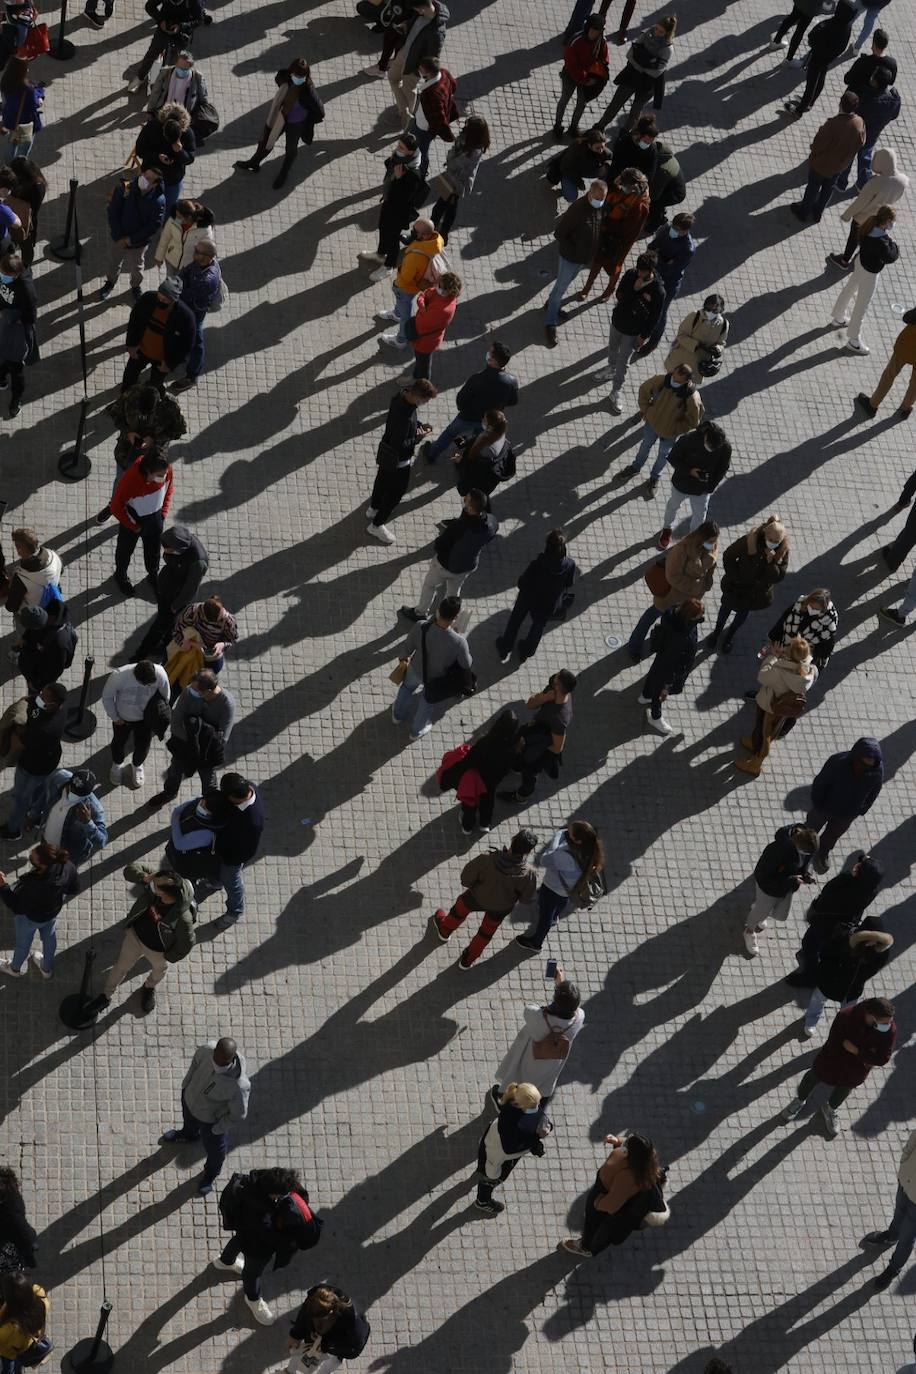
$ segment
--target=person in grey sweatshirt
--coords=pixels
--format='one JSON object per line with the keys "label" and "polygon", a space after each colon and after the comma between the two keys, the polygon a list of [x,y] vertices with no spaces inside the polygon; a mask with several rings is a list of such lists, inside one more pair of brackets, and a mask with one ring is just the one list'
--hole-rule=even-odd
{"label": "person in grey sweatshirt", "polygon": [[216,769],[224,763],[224,748],[230,736],[236,716],[236,699],[221,686],[215,672],[207,669],[199,671],[181,692],[172,707],[170,739],[167,746],[172,756],[164,777],[162,790],[150,800],[150,807],[158,807],[177,796],[183,780],[197,773],[200,779],[201,790],[204,794],[216,787]]}
{"label": "person in grey sweatshirt", "polygon": [[[399,660],[404,672],[392,710],[394,724],[405,724],[413,708],[410,738],[416,741],[431,730],[436,704],[462,692],[462,684],[470,685],[470,671],[472,660],[466,637],[453,627],[461,611],[461,599],[451,595],[443,598],[434,617],[416,624],[410,634]],[[419,688],[419,697],[414,701]]]}
{"label": "person in grey sweatshirt", "polygon": [[181,1103],[183,1127],[166,1131],[161,1138],[164,1143],[182,1143],[202,1140],[206,1153],[204,1170],[197,1188],[198,1196],[205,1196],[212,1192],[214,1181],[221,1171],[228,1152],[230,1128],[247,1117],[250,1087],[245,1061],[232,1037],[224,1037],[216,1041],[211,1040],[197,1048],[182,1083]]}

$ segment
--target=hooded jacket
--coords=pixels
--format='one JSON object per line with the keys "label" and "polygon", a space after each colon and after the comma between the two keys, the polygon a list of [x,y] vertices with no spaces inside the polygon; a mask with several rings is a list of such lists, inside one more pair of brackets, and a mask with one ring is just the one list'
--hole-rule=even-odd
{"label": "hooded jacket", "polygon": [[123,923],[130,929],[155,908],[158,919],[156,928],[159,940],[159,948],[168,963],[178,963],[190,953],[196,942],[194,923],[196,916],[193,885],[176,873],[169,872],[168,876],[178,880],[179,888],[175,901],[169,906],[159,902],[157,896],[147,884],[148,879],[160,875],[157,869],[138,863],[131,863],[122,872],[128,884],[143,884],[143,891],[132,905]]}
{"label": "hooded jacket", "polygon": [[576,85],[580,87],[592,84],[606,84],[609,74],[609,53],[607,41],[602,35],[597,42],[592,42],[584,31],[564,47],[564,70]]}
{"label": "hooded jacket", "polygon": [[421,61],[428,57],[439,57],[444,43],[450,13],[448,7],[440,0],[434,0],[436,14],[419,27],[415,21],[407,31],[405,42],[406,51],[403,70],[406,75],[417,75]]}
{"label": "hooded jacket", "polygon": [[40,872],[30,866],[28,872],[11,884],[0,885],[0,900],[13,914],[24,916],[39,925],[58,916],[66,900],[80,892],[79,874],[74,863],[68,860],[63,863],[52,863],[45,871]]}
{"label": "hooded jacket", "polygon": [[315,1243],[315,1230],[323,1225],[309,1204],[309,1195],[303,1187],[294,1190],[312,1213],[312,1222],[307,1222],[290,1194],[275,1201],[260,1184],[258,1170],[246,1175],[234,1175],[220,1199],[221,1208],[226,1194],[231,1188],[235,1195],[234,1210],[236,1221],[233,1229],[242,1243],[243,1253],[266,1259],[274,1256],[274,1270],[287,1266],[297,1250],[311,1248]]}
{"label": "hooded jacket", "polygon": [[421,109],[430,133],[448,143],[455,141],[455,137],[449,126],[458,120],[459,112],[455,97],[457,83],[454,77],[445,67],[441,67],[438,79],[418,90],[418,104]]}
{"label": "hooded jacket", "polygon": [[16,612],[24,605],[40,605],[47,587],[59,587],[62,564],[60,556],[52,549],[40,547],[35,554],[23,559],[9,570],[11,578],[10,589],[5,602],[7,611]]}
{"label": "hooded jacket", "polygon": [[858,931],[853,927],[844,925],[835,930],[820,949],[816,972],[816,986],[828,1000],[839,1002],[857,1001],[862,997],[866,984],[887,962],[893,939],[883,928],[878,917],[873,917],[866,920]]}
{"label": "hooded jacket", "polygon": [[864,122],[865,130],[865,144],[870,147],[874,145],[887,125],[899,117],[901,106],[901,96],[895,87],[891,86],[881,90],[870,88],[860,96],[858,114]]}
{"label": "hooded jacket", "polygon": [[423,280],[427,273],[431,259],[443,251],[444,243],[440,235],[437,233],[427,239],[413,239],[405,248],[394,284],[398,290],[415,296],[423,287]]}
{"label": "hooded jacket", "polygon": [[170,694],[170,683],[164,668],[160,665],[155,665],[155,680],[151,683],[140,683],[134,673],[135,664],[127,664],[112,671],[106,680],[102,695],[102,703],[107,715],[112,721],[137,722],[143,719],[145,711],[153,697],[158,693],[164,702],[168,702]]}
{"label": "hooded jacket", "polygon": [[819,65],[828,65],[837,58],[844,54],[849,44],[851,27],[856,14],[856,7],[852,0],[838,0],[834,13],[811,30],[808,41],[811,51],[812,60]]}
{"label": "hooded jacket", "polygon": [[650,335],[662,312],[665,300],[665,289],[657,274],[653,273],[650,279],[638,288],[636,284],[639,273],[635,267],[624,272],[616,291],[616,302],[611,315],[611,323],[621,334],[646,338]]}
{"label": "hooded jacket", "polygon": [[766,894],[775,898],[782,898],[795,892],[797,888],[796,877],[802,874],[810,860],[810,856],[799,852],[792,839],[793,832],[800,828],[797,824],[791,824],[777,829],[771,843],[765,847],[754,870],[754,879],[760,889]]}
{"label": "hooded jacket", "polygon": [[461,880],[465,888],[471,891],[481,910],[499,913],[511,911],[517,902],[530,903],[536,894],[537,876],[527,857],[517,857],[506,848],[475,857],[462,869]]}
{"label": "hooded jacket", "polygon": [[853,928],[861,922],[866,910],[876,897],[881,885],[881,878],[875,879],[873,874],[862,872],[855,876],[851,870],[839,874],[828,881],[808,910],[806,917],[808,925],[824,937],[837,923],[843,922]]}
{"label": "hooded jacket", "polygon": [[[86,822],[78,816],[76,807],[70,807],[66,814],[60,836],[59,843],[69,854],[74,864],[78,866],[84,864],[108,843],[108,834],[103,806],[93,791],[80,800],[89,807],[90,817]],[[38,823],[44,834],[48,817],[73,777],[73,773],[66,769],[60,769],[49,775],[42,813]]]}
{"label": "hooded jacket", "polygon": [[899,259],[899,247],[889,233],[884,232],[873,236],[869,233],[859,236],[859,256],[861,267],[865,270],[876,275]]}
{"label": "hooded jacket", "polygon": [[877,68],[882,67],[888,72],[891,85],[896,80],[898,67],[896,59],[886,52],[879,56],[869,53],[861,53],[843,77],[845,87],[861,96],[871,90],[871,78]]}
{"label": "hooded jacket", "polygon": [[721,582],[723,596],[727,596],[733,609],[750,611],[763,609],[772,603],[775,585],[784,578],[788,565],[789,552],[786,540],[776,552],[776,558],[769,562],[762,526],[758,526],[747,535],[741,536],[726,550],[723,561],[724,573]]}
{"label": "hooded jacket", "polygon": [[662,439],[673,439],[697,427],[704,414],[704,407],[693,381],[678,389],[673,387],[671,373],[663,373],[647,379],[639,388],[638,397],[639,408],[649,426]]}
{"label": "hooded jacket", "polygon": [[183,1098],[189,1112],[197,1121],[207,1123],[215,1134],[225,1134],[232,1125],[244,1120],[247,1115],[250,1086],[244,1055],[237,1053],[232,1065],[223,1070],[217,1069],[213,1061],[213,1053],[218,1042],[210,1040],[197,1048],[182,1083]]}
{"label": "hooded jacket", "polygon": [[902,198],[909,186],[909,179],[897,166],[896,154],[891,147],[882,147],[875,152],[872,162],[872,175],[857,196],[842,212],[840,218],[844,221],[854,220],[859,226],[876,213],[882,205],[893,205]]}
{"label": "hooded jacket", "polygon": [[[811,794],[812,809],[819,810],[835,820],[866,815],[882,790],[884,778],[883,756],[880,744],[875,738],[861,737],[849,751],[839,752],[829,758],[812,783]],[[870,755],[877,760],[874,766],[857,772],[853,765]]]}
{"label": "hooded jacket", "polygon": [[131,247],[141,247],[149,243],[162,227],[165,217],[165,197],[161,182],[155,191],[142,192],[136,179],[119,181],[112,194],[108,204],[108,220],[112,241],[128,238]]}
{"label": "hooded jacket", "polygon": [[[713,451],[707,449],[703,430],[703,426],[677,439],[668,456],[668,462],[672,468],[672,485],[678,491],[687,495],[710,493],[716,490],[729,469],[732,453],[730,442],[726,439]],[[691,475],[694,469],[705,474],[701,479]]]}
{"label": "hooded jacket", "polygon": [[534,619],[548,619],[562,615],[573,601],[572,590],[578,570],[574,560],[567,555],[559,557],[543,551],[525,569],[518,580],[517,586]]}
{"label": "hooded jacket", "polygon": [[176,550],[163,557],[157,577],[156,586],[157,601],[178,615],[193,601],[209,566],[207,552],[199,539],[182,525],[175,525],[164,532],[162,539],[163,547]]}
{"label": "hooded jacket", "polygon": [[[830,1028],[827,1041],[814,1060],[812,1066],[821,1081],[831,1086],[856,1087],[864,1082],[872,1068],[885,1065],[889,1062],[895,1048],[897,1032],[896,1022],[892,1020],[889,1032],[881,1032],[866,1022],[866,1010],[862,1002],[838,1012]],[[858,1054],[852,1054],[842,1046],[845,1039],[857,1046]]]}
{"label": "hooded jacket", "polygon": [[197,315],[206,313],[217,301],[220,295],[221,273],[218,261],[214,258],[205,267],[195,261],[180,269],[179,276],[182,283],[181,301]]}
{"label": "hooded jacket", "polygon": [[435,555],[441,566],[454,575],[470,573],[477,568],[482,550],[496,535],[499,525],[495,516],[488,512],[479,515],[471,514],[463,510],[459,517],[448,521],[446,528],[436,539],[434,545]]}
{"label": "hooded jacket", "polygon": [[51,620],[52,608],[48,612],[48,622],[42,627],[24,630],[19,653],[19,669],[32,689],[37,692],[51,683],[59,680],[72,663],[78,638],[70,620],[69,608],[62,601],[56,604],[56,618]]}

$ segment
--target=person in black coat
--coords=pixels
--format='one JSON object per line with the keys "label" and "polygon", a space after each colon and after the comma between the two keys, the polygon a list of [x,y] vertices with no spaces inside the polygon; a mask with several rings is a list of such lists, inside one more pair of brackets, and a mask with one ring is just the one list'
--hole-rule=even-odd
{"label": "person in black coat", "polygon": [[190,126],[190,115],[184,106],[171,101],[152,114],[138,135],[135,147],[143,172],[152,167],[160,172],[165,196],[166,213],[170,215],[181,195],[186,168],[195,160],[197,144],[196,136]]}
{"label": "person in black coat", "polygon": [[264,128],[256,149],[251,158],[234,162],[235,167],[256,173],[282,133],[284,138],[284,156],[279,173],[272,184],[274,189],[280,189],[284,185],[296,155],[299,142],[312,145],[316,125],[324,120],[325,113],[323,105],[312,82],[309,64],[304,57],[296,57],[289,66],[276,73],[275,82],[278,89],[267,112]]}
{"label": "person in black coat", "polygon": [[70,620],[69,609],[63,601],[51,600],[46,610],[34,605],[26,605],[19,610],[18,618],[23,630],[22,637],[14,647],[18,652],[18,667],[25,679],[30,693],[36,693],[52,682],[57,682],[72,663],[78,638]]}
{"label": "person in black coat", "polygon": [[457,414],[436,439],[422,443],[419,451],[428,463],[433,463],[461,436],[475,435],[482,429],[486,413],[494,409],[503,411],[518,404],[519,392],[519,378],[507,369],[512,355],[505,343],[493,340],[486,354],[486,365],[479,371],[471,375],[459,390],[456,398]]}
{"label": "person in black coat", "polygon": [[152,624],[146,632],[136,652],[136,659],[141,659],[161,654],[172,632],[176,619],[186,607],[195,601],[199,589],[209,567],[209,556],[201,541],[185,526],[175,525],[163,531],[160,540],[162,560],[156,579],[157,614]]}
{"label": "person in black coat", "polygon": [[429,379],[419,377],[397,392],[390,402],[384,431],[376,453],[377,471],[366,513],[368,518],[367,531],[371,537],[388,546],[396,541],[386,523],[406,494],[417,444],[421,438],[430,434],[433,427],[419,421],[418,408],[438,396],[437,389]]}
{"label": "person in black coat", "polygon": [[[474,743],[464,757],[441,773],[439,780],[442,791],[455,790],[461,804],[461,828],[465,835],[471,834],[475,824],[481,833],[490,833],[497,789],[507,774],[517,763],[524,744],[518,717],[514,711],[508,709],[502,712],[485,735]],[[460,799],[460,783],[463,775],[470,770],[476,770],[487,790],[477,798],[473,805]]]}
{"label": "person in black coat", "polygon": [[172,277],[166,277],[156,290],[143,293],[131,309],[125,343],[129,356],[122,379],[121,392],[137,382],[146,365],[151,368],[149,382],[163,389],[167,373],[187,360],[196,335],[196,322],[192,311],[180,300],[181,282]]}
{"label": "person in black coat", "polygon": [[695,660],[698,644],[698,628],[706,615],[702,601],[692,598],[665,611],[651,634],[650,645],[656,653],[639,696],[640,704],[647,706],[646,719],[651,728],[663,735],[672,733],[672,727],[663,714],[662,703],[669,695],[681,692]]}
{"label": "person in black coat", "polygon": [[15,920],[15,946],[11,958],[0,959],[0,973],[15,977],[27,976],[31,947],[35,934],[39,933],[42,949],[41,961],[32,956],[31,961],[44,980],[51,979],[56,946],[56,920],[66,900],[77,894],[80,888],[79,874],[67,851],[43,840],[29,854],[30,867],[24,876],[9,885],[5,874],[0,873],[0,901],[13,913]]}
{"label": "person in black coat", "polygon": [[427,191],[427,184],[420,170],[420,156],[416,136],[403,132],[399,137],[393,153],[385,161],[385,174],[382,187],[382,199],[378,221],[378,248],[376,252],[359,252],[359,260],[375,267],[369,278],[375,281],[386,280],[390,272],[397,264],[401,249],[400,238],[401,232],[415,221]]}
{"label": "person in black coat", "polygon": [[671,545],[674,525],[679,511],[686,498],[691,508],[690,532],[694,531],[707,520],[710,498],[727,473],[731,460],[731,446],[720,426],[713,421],[704,419],[697,428],[678,438],[668,454],[668,462],[673,469],[671,477],[672,491],[665,508],[662,527],[655,545],[662,552]]}
{"label": "person in black coat", "polygon": [[366,1346],[371,1330],[368,1320],[356,1307],[351,1298],[339,1288],[323,1283],[310,1289],[290,1329],[288,1349],[294,1355],[301,1351],[303,1359],[291,1361],[289,1368],[292,1374],[315,1366],[321,1356],[329,1356],[338,1361],[357,1358]]}
{"label": "person in black coat", "polygon": [[650,185],[656,172],[659,158],[657,146],[658,128],[656,118],[652,113],[640,116],[633,130],[624,129],[614,141],[609,167],[608,181],[611,185],[618,175],[631,168],[639,170],[645,177]]}
{"label": "person in black coat", "polygon": [[838,925],[820,947],[814,974],[814,986],[804,1018],[803,1034],[806,1039],[811,1037],[828,1001],[838,1002],[842,1008],[862,999],[866,984],[887,962],[893,939],[884,929],[878,916],[865,919],[860,926]]}
{"label": "person in black coat", "polygon": [[265,822],[265,814],[258,787],[237,773],[225,773],[220,782],[220,793],[230,805],[229,821],[218,834],[216,848],[220,864],[219,879],[226,892],[227,903],[225,915],[217,922],[217,929],[224,930],[236,923],[245,913],[245,890],[241,869],[257,855]]}
{"label": "person in black coat", "polygon": [[490,1216],[497,1216],[505,1210],[504,1204],[492,1198],[495,1188],[508,1177],[520,1159],[528,1152],[540,1158],[545,1153],[544,1139],[552,1130],[552,1125],[547,1117],[539,1090],[531,1083],[513,1083],[508,1085],[499,1105],[498,1114],[481,1137],[478,1152],[478,1173],[480,1178],[474,1207]]}
{"label": "person in black coat", "polygon": [[517,583],[518,595],[504,630],[495,643],[502,663],[507,663],[526,616],[530,616],[531,622],[528,632],[518,649],[520,661],[524,662],[536,652],[549,619],[564,619],[574,599],[573,587],[578,571],[575,562],[568,555],[564,530],[554,529],[548,535],[543,552],[525,568]]}
{"label": "person in black coat", "polygon": [[792,987],[813,987],[815,983],[815,971],[820,951],[835,929],[842,925],[851,930],[858,928],[868,907],[876,897],[883,881],[883,869],[880,863],[869,854],[860,852],[851,868],[831,879],[820,892],[806,914],[807,928],[796,956],[799,964],[799,968],[788,975],[784,981]]}
{"label": "person in black coat", "polygon": [[507,418],[501,410],[493,409],[484,414],[482,430],[472,438],[460,436],[455,439],[456,452],[452,455],[456,473],[456,491],[462,496],[475,488],[490,497],[499,484],[514,477],[516,472],[516,458],[509,439]]}
{"label": "person in black coat", "polygon": [[35,1245],[37,1238],[35,1230],[28,1222],[16,1172],[10,1166],[1,1166],[0,1171],[0,1272],[8,1272],[25,1269],[31,1269],[36,1266]]}
{"label": "person in black coat", "polygon": [[0,258],[0,389],[10,385],[9,418],[14,418],[20,411],[25,388],[25,364],[37,358],[35,331],[37,312],[37,300],[31,274],[25,267],[22,259],[17,253],[9,253]]}
{"label": "person in black coat", "polygon": [[856,13],[856,7],[852,0],[839,0],[833,14],[815,26],[809,37],[810,54],[806,85],[801,98],[793,98],[786,102],[786,110],[798,117],[810,111],[823,89],[828,69],[835,60],[846,52],[850,42],[851,27]]}
{"label": "person in black coat", "polygon": [[296,1170],[285,1168],[267,1168],[233,1175],[220,1197],[220,1208],[224,1227],[234,1232],[214,1264],[214,1268],[241,1274],[245,1301],[257,1321],[266,1325],[273,1322],[274,1315],[261,1295],[261,1276],[272,1259],[274,1270],[286,1267],[297,1250],[312,1248],[319,1240],[322,1223],[309,1206],[309,1197]]}
{"label": "person in black coat", "polygon": [[146,0],[145,11],[157,23],[150,45],[128,87],[128,92],[133,93],[147,82],[150,71],[157,58],[166,57],[169,49],[190,49],[195,29],[206,20],[200,0]]}

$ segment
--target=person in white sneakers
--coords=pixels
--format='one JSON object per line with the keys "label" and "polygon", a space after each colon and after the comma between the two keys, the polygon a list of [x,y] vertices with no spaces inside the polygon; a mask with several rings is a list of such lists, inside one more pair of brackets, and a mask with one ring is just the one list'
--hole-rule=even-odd
{"label": "person in white sneakers", "polygon": [[401,249],[400,235],[415,219],[427,189],[425,181],[420,171],[420,153],[417,139],[412,133],[401,133],[393,152],[386,160],[378,222],[378,249],[374,252],[358,252],[358,260],[375,269],[369,274],[372,281],[387,280],[396,266]]}
{"label": "person in white sneakers", "polygon": [[261,1295],[261,1276],[272,1259],[274,1270],[287,1266],[297,1250],[310,1249],[318,1243],[323,1223],[311,1210],[308,1194],[297,1171],[289,1168],[254,1169],[246,1174],[234,1173],[220,1196],[219,1204],[224,1229],[234,1232],[213,1265],[217,1269],[241,1275],[245,1302],[257,1321],[263,1325],[271,1325],[276,1316]]}
{"label": "person in white sneakers", "polygon": [[[79,892],[80,882],[77,870],[66,850],[43,841],[30,851],[28,871],[10,885],[5,874],[0,873],[0,900],[13,916],[15,925],[15,946],[11,958],[0,959],[0,972],[10,976],[26,976],[30,962],[45,981],[51,978],[57,945],[56,928],[57,919],[66,901]],[[36,932],[40,937],[42,952],[41,959],[30,952]]]}
{"label": "person in white sneakers", "polygon": [[[112,723],[112,762],[109,777],[112,784],[117,787],[123,781],[134,790],[139,789],[144,783],[144,762],[151,744],[154,722],[149,718],[154,708],[152,703],[157,694],[161,697],[167,713],[171,687],[164,668],[148,659],[114,670],[106,681],[102,697],[103,706]],[[133,743],[132,762],[125,766],[127,747],[131,739]]]}
{"label": "person in white sneakers", "polygon": [[411,240],[404,249],[401,263],[392,286],[394,297],[393,309],[376,314],[378,320],[394,322],[398,325],[397,330],[380,336],[382,343],[405,351],[408,346],[407,323],[412,315],[415,296],[436,280],[436,265],[433,260],[442,253],[444,242],[429,219],[419,218],[413,224]]}
{"label": "person in white sneakers", "polygon": [[432,426],[418,422],[418,408],[436,397],[437,389],[430,380],[421,378],[412,381],[392,398],[389,406],[385,429],[376,454],[377,471],[367,511],[367,533],[379,542],[389,545],[395,542],[395,537],[386,524],[406,493],[417,444],[432,432]]}
{"label": "person in white sneakers", "polygon": [[[896,212],[891,206],[881,206],[873,217],[863,222],[859,234],[859,253],[851,274],[834,304],[830,321],[834,328],[847,328],[847,349],[858,354],[866,355],[871,351],[861,338],[861,327],[867,310],[875,291],[879,273],[899,258],[899,246],[889,235],[896,219]],[[851,304],[851,314],[846,315]]]}
{"label": "person in white sneakers", "polygon": [[647,707],[646,722],[656,732],[663,735],[671,734],[674,729],[663,714],[663,702],[669,695],[680,693],[693,666],[698,646],[698,629],[705,617],[705,610],[702,600],[690,598],[679,605],[666,610],[652,633],[650,642],[655,655],[638,699],[640,704]]}
{"label": "person in white sneakers", "polygon": [[812,829],[800,824],[790,824],[777,830],[772,842],[766,846],[754,870],[755,898],[744,922],[743,937],[746,951],[751,958],[759,954],[758,936],[765,928],[770,919],[785,923],[789,914],[793,895],[799,887],[816,881],[807,870],[818,845],[818,834]]}

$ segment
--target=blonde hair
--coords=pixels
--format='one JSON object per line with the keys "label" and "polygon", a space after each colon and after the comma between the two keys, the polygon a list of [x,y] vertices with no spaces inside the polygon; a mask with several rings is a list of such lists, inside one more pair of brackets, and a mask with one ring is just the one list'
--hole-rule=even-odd
{"label": "blonde hair", "polygon": [[797,636],[788,641],[785,650],[786,656],[793,661],[799,664],[803,663],[810,659],[811,655],[811,650],[808,642],[803,636]]}
{"label": "blonde hair", "polygon": [[778,538],[781,544],[787,546],[787,535],[786,530],[778,514],[770,514],[761,524],[760,529],[765,535],[767,531],[772,531],[772,538]]}
{"label": "blonde hair", "polygon": [[675,15],[668,15],[657,21],[658,26],[664,30],[669,44],[673,39],[677,30],[677,19]]}
{"label": "blonde hair", "polygon": [[500,1106],[513,1105],[525,1110],[539,1106],[541,1101],[541,1094],[537,1087],[530,1083],[513,1083],[507,1085],[506,1089],[500,1101]]}

